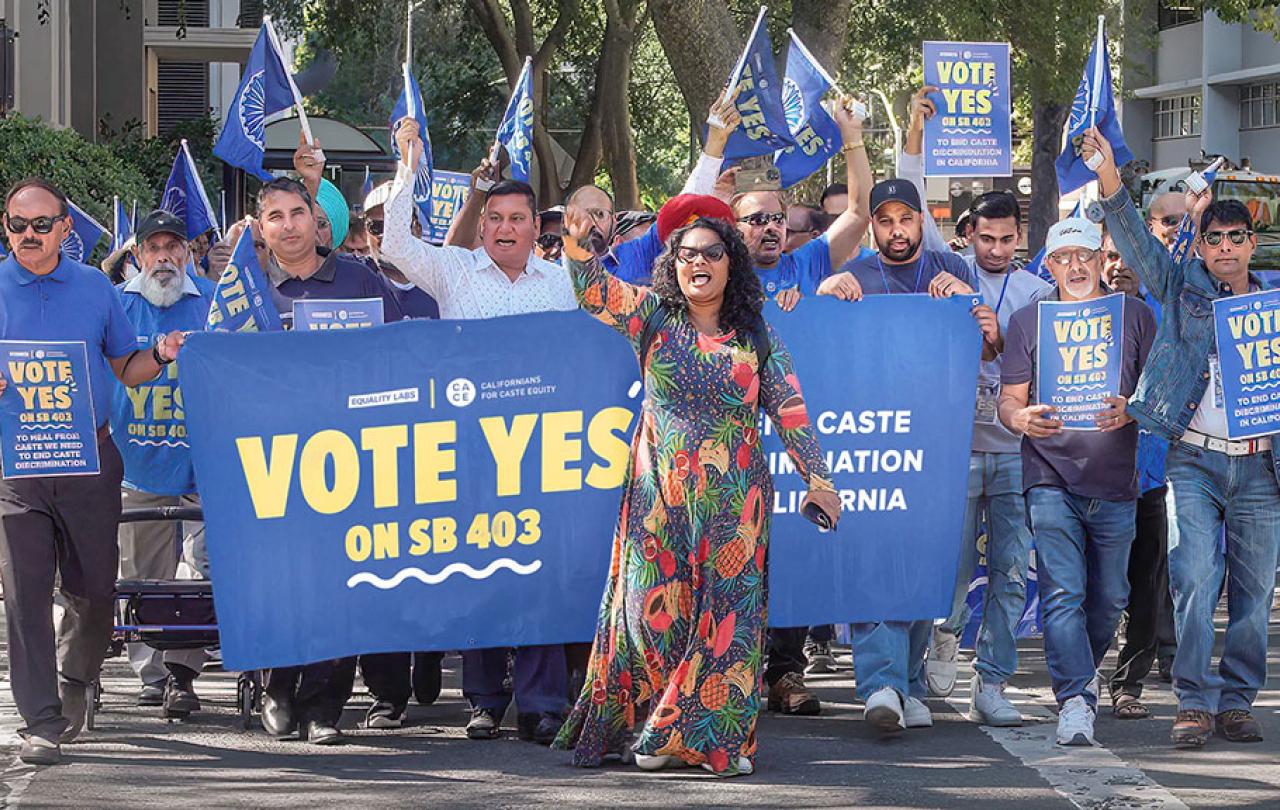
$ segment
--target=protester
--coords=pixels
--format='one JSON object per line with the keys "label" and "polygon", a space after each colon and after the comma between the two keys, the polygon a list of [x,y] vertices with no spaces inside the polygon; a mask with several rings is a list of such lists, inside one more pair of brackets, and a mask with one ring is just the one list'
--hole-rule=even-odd
{"label": "protester", "polygon": [[[1003,424],[1021,437],[1022,476],[1030,528],[1035,537],[1047,664],[1059,712],[1056,740],[1061,745],[1093,745],[1098,696],[1097,670],[1110,645],[1129,593],[1126,572],[1135,527],[1137,490],[1136,457],[1138,430],[1126,409],[1150,350],[1156,326],[1149,308],[1140,301],[1127,300],[1124,309],[1122,333],[1115,339],[1122,356],[1118,395],[1110,397],[1095,419],[1097,430],[1065,430],[1052,405],[1031,401],[1038,362],[1038,303],[1021,308],[1010,320],[1002,362],[999,414]],[[1046,263],[1057,283],[1051,300],[1075,301],[1099,299],[1106,294],[1101,284],[1101,230],[1084,218],[1068,218],[1051,227],[1045,244]]]}
{"label": "protester", "polygon": [[369,240],[364,215],[351,217],[347,236],[341,245],[340,250],[356,256],[367,257],[371,255]]}
{"label": "protester", "polygon": [[[199,506],[175,362],[156,380],[130,388],[115,386],[111,416],[112,434],[123,460],[122,508],[126,509]],[[139,346],[147,346],[157,333],[200,331],[204,329],[212,300],[184,270],[190,258],[184,222],[163,209],[151,212],[138,225],[134,255],[142,272],[116,289]],[[182,521],[180,533],[171,521],[121,523],[119,529],[119,567],[121,579],[175,580],[181,559],[185,577],[208,576],[203,523]],[[130,664],[143,683],[138,699],[139,706],[162,706],[169,716],[185,716],[201,707],[193,685],[207,657],[204,649],[158,651],[141,642],[127,645]]]}
{"label": "protester", "polygon": [[[407,118],[397,124],[396,140],[408,163],[402,162],[385,205],[386,223],[380,249],[412,281],[438,301],[442,317],[449,319],[477,319],[539,311],[576,309],[573,291],[566,269],[533,255],[538,228],[536,198],[529,185],[516,181],[500,181],[485,194],[481,227],[482,247],[433,246],[411,236],[413,174],[408,167],[415,166],[423,148],[417,122]],[[513,677],[518,732],[524,738],[547,745],[563,723],[567,676],[563,644],[516,648]],[[463,651],[463,690],[473,709],[466,733],[473,739],[495,739],[511,696],[502,689],[507,675],[507,648]]]}
{"label": "protester", "polygon": [[[46,180],[32,178],[17,182],[6,195],[4,221],[12,252],[0,265],[0,340],[81,341],[87,349],[101,472],[94,475],[0,480],[0,576],[3,581],[11,691],[24,723],[18,757],[31,764],[54,764],[61,760],[60,745],[76,739],[85,724],[88,685],[97,680],[113,625],[114,592],[118,558],[115,534],[121,507],[122,460],[109,435],[110,374],[129,387],[154,379],[178,354],[185,340],[182,332],[174,330],[142,349],[115,292],[102,272],[64,257],[59,248],[71,229],[66,196]],[[51,600],[57,576],[64,605],[56,653]],[[0,375],[0,394],[10,381]]]}
{"label": "protester", "polygon": [[[387,181],[370,190],[363,203],[364,219],[366,228],[370,263],[389,283],[406,318],[435,319],[440,317],[439,305],[434,298],[406,278],[403,273],[382,254],[381,243],[385,220],[384,206],[391,189],[392,181]],[[415,207],[411,232],[415,238],[420,238],[421,232]]]}
{"label": "protester", "polygon": [[535,245],[535,252],[538,257],[553,263],[559,262],[563,246],[562,226],[563,212],[563,206],[556,206],[539,214],[539,235]]}
{"label": "protester", "polygon": [[810,206],[798,204],[793,204],[786,207],[786,234],[783,249],[783,253],[790,253],[822,235],[828,224],[822,220],[823,212]]}
{"label": "protester", "polygon": [[820,197],[819,205],[822,211],[832,216],[838,216],[846,211],[849,206],[849,187],[844,183],[832,183],[825,187]]}
{"label": "protester", "polygon": [[1150,204],[1147,220],[1147,224],[1153,236],[1168,248],[1172,248],[1176,242],[1180,223],[1188,209],[1188,203],[1184,194],[1173,192],[1166,192],[1156,196]]}
{"label": "protester", "polygon": [[[634,287],[605,272],[590,248],[590,217],[573,207],[566,213],[568,262],[582,308],[627,337],[645,369],[646,398],[632,450],[632,469],[624,499],[586,685],[555,745],[574,749],[574,764],[595,767],[607,755],[634,756],[637,765],[649,771],[675,764],[699,765],[723,777],[753,772],[761,656],[764,639],[765,576],[772,483],[756,431],[761,407],[785,430],[780,435],[809,490],[805,502],[815,504],[834,525],[841,510],[805,408],[786,348],[759,315],[763,297],[743,239],[723,219],[722,203],[706,200],[707,214],[672,232],[654,273],[654,288]],[[746,476],[729,475],[729,462],[746,448]],[[648,719],[633,743],[638,711],[648,704]],[[655,374],[658,357],[675,377]],[[691,524],[690,514],[705,512],[714,518]],[[650,575],[650,559],[660,561],[656,581]]]}
{"label": "protester", "polygon": [[645,236],[649,228],[656,220],[656,214],[651,211],[623,211],[618,213],[615,219],[614,234],[611,247],[617,247],[622,244]]}
{"label": "protester", "polygon": [[[1199,227],[1195,257],[1175,265],[1165,241],[1148,232],[1121,182],[1109,142],[1094,129],[1084,134],[1083,157],[1101,162],[1096,170],[1109,230],[1124,261],[1162,306],[1159,337],[1129,410],[1145,427],[1170,442],[1166,471],[1176,504],[1177,542],[1167,554],[1178,641],[1172,672],[1179,710],[1170,736],[1175,746],[1202,747],[1217,728],[1229,742],[1261,741],[1261,727],[1250,709],[1267,676],[1267,634],[1280,542],[1280,457],[1272,449],[1273,436],[1246,441],[1229,441],[1214,337],[1213,300],[1247,293],[1262,287],[1249,266],[1257,241],[1248,209],[1236,200],[1214,201],[1211,193],[1186,195],[1185,204]],[[1225,646],[1216,676],[1211,670],[1214,638],[1214,614],[1225,578],[1228,612]],[[1225,555],[1218,547],[1225,536]]]}
{"label": "protester", "polygon": [[317,207],[317,236],[319,246],[333,250],[339,250],[346,239],[350,223],[350,211],[346,199],[335,185],[327,179],[322,179],[319,185],[319,192],[316,197]]}

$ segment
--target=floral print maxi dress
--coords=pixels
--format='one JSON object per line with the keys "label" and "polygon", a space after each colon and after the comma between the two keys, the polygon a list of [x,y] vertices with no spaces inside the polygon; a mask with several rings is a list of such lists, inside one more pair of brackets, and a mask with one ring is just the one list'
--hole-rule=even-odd
{"label": "floral print maxi dress", "polygon": [[[770,327],[770,357],[760,376],[751,334],[729,334],[713,338],[699,333],[684,313],[668,312],[665,325],[652,341],[644,371],[646,394],[632,449],[612,558],[584,689],[553,746],[575,750],[574,764],[591,767],[631,746],[642,755],[672,755],[691,765],[708,764],[716,774],[736,774],[739,757],[754,757],[765,639],[767,550],[773,486],[757,428],[761,406],[776,426],[796,468],[811,489],[832,488],[786,348]],[[594,262],[583,264],[567,259],[581,307],[628,338],[638,352],[643,323],[660,303],[656,293],[615,279]],[[648,719],[635,740],[636,711],[649,703]]]}

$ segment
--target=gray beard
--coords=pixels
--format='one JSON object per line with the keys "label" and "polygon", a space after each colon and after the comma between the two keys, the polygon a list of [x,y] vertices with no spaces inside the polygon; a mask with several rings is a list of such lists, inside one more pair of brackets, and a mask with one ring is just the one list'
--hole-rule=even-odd
{"label": "gray beard", "polygon": [[153,276],[144,274],[140,283],[140,292],[147,301],[158,308],[168,308],[177,302],[183,294],[181,277],[174,275],[167,285],[159,283]]}

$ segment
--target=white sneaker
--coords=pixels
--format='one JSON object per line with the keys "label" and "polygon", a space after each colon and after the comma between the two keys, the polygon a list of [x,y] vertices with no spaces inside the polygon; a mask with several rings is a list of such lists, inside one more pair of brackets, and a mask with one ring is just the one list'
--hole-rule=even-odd
{"label": "white sneaker", "polygon": [[652,771],[660,770],[670,765],[673,757],[666,755],[645,755],[634,753],[634,763],[643,770]]}
{"label": "white sneaker", "polygon": [[872,725],[882,733],[886,734],[899,732],[905,728],[904,721],[902,702],[897,692],[889,687],[883,687],[870,696],[867,700],[864,707],[864,720]]}
{"label": "white sneaker", "polygon": [[959,636],[945,631],[936,626],[932,632],[931,643],[926,664],[926,677],[930,694],[939,697],[947,697],[952,694],[957,678],[957,660],[959,645]]}
{"label": "white sneaker", "polygon": [[1065,746],[1084,746],[1095,745],[1094,730],[1095,710],[1090,707],[1083,696],[1076,696],[1068,700],[1060,709],[1057,731],[1057,744]]}
{"label": "white sneaker", "polygon": [[925,703],[917,698],[909,696],[903,701],[903,711],[904,723],[907,728],[933,727],[933,720],[931,711]]}
{"label": "white sneaker", "polygon": [[1021,726],[1023,722],[1020,713],[1003,694],[1005,687],[1005,683],[985,684],[979,674],[975,673],[970,685],[971,699],[969,719],[977,724],[999,727]]}
{"label": "white sneaker", "polygon": [[[754,769],[751,760],[746,757],[739,757],[737,764],[738,770],[736,776],[742,776],[751,775]],[[710,772],[714,773],[713,769],[709,763],[703,763],[702,768]],[[722,774],[727,777],[730,774]]]}

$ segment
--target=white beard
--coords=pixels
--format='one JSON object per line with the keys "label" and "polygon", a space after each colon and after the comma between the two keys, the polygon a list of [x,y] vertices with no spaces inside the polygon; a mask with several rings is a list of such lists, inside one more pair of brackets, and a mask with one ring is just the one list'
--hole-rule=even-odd
{"label": "white beard", "polygon": [[140,283],[140,292],[147,301],[158,308],[167,308],[173,305],[183,296],[183,280],[180,275],[175,275],[166,285],[157,281],[154,276],[145,273]]}

